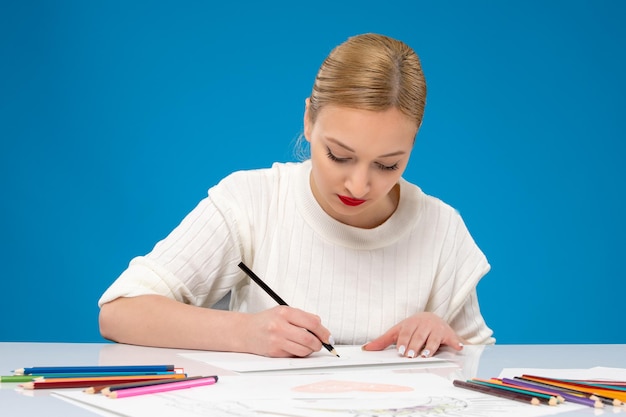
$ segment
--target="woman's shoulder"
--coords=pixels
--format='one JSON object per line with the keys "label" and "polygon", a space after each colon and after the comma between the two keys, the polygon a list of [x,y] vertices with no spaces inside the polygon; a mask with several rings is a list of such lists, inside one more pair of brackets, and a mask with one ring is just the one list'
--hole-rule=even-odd
{"label": "woman's shoulder", "polygon": [[240,170],[232,172],[221,180],[219,184],[226,183],[230,184],[247,183],[251,181],[259,181],[272,182],[283,179],[284,180],[288,179],[296,175],[302,167],[303,162],[274,162],[270,167],[247,169]]}
{"label": "woman's shoulder", "polygon": [[447,216],[456,217],[460,217],[459,212],[451,205],[439,198],[423,191],[418,185],[402,179],[401,182],[401,198],[403,203],[408,205],[420,212],[435,215],[439,215],[443,214]]}
{"label": "woman's shoulder", "polygon": [[282,189],[299,175],[305,167],[306,162],[275,162],[269,167],[234,171],[225,177],[217,184],[209,189],[209,195],[214,196],[218,194],[232,197],[267,195]]}

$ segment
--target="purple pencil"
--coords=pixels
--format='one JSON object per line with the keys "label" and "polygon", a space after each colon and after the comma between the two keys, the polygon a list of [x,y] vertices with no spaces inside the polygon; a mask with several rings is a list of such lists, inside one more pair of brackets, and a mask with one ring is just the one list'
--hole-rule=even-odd
{"label": "purple pencil", "polygon": [[596,408],[602,408],[603,406],[602,402],[598,400],[593,400],[587,397],[579,396],[558,389],[553,387],[550,387],[545,384],[536,384],[515,379],[502,378],[502,382],[509,384],[531,389],[539,389],[552,394],[560,396],[566,401]]}

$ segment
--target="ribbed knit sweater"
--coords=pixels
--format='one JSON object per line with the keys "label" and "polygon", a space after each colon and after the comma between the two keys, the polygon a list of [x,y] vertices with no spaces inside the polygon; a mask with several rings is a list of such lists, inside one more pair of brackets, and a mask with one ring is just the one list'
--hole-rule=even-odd
{"label": "ribbed knit sweater", "polygon": [[319,315],[338,344],[362,344],[379,336],[403,319],[422,311],[431,311],[446,320],[461,337],[474,344],[493,343],[492,332],[486,325],[480,312],[476,291],[476,284],[490,268],[485,256],[474,242],[458,212],[438,199],[427,195],[418,187],[401,178],[399,204],[392,217],[374,229],[363,229],[345,225],[326,214],[313,196],[309,183],[311,163],[307,161],[300,163],[276,163],[271,168],[235,172],[210,189],[207,195],[165,239],[157,243],[150,253],[134,258],[127,268],[101,297],[99,305],[120,297],[130,297],[145,294],[161,294],[189,304],[210,307],[231,290],[230,310],[256,312],[276,306],[276,302],[237,267],[242,260],[291,306]]}

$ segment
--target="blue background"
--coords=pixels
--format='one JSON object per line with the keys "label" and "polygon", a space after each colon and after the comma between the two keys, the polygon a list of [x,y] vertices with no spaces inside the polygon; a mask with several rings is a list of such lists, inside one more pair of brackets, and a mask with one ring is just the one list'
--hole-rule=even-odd
{"label": "blue background", "polygon": [[458,209],[493,268],[478,287],[483,313],[500,343],[626,343],[623,306],[626,290],[623,265],[626,229],[622,200],[625,176],[626,1],[442,1],[248,2],[59,1],[2,2],[0,8],[0,289],[0,341],[102,341],[97,328],[97,299],[134,256],[146,253],[182,219],[218,180],[233,170],[266,167],[274,161],[293,160],[293,145],[302,128],[302,112],[317,69],[330,50],[349,36],[364,32],[380,32],[406,41],[420,54],[430,90],[425,118],[405,177]]}

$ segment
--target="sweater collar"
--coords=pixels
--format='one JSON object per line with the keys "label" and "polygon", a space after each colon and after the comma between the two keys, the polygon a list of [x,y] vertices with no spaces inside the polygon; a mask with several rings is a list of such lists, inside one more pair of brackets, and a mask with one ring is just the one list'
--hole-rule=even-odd
{"label": "sweater collar", "polygon": [[298,210],[309,226],[323,238],[331,243],[359,250],[370,250],[388,246],[396,242],[406,233],[412,229],[420,214],[423,203],[422,192],[418,187],[401,178],[399,182],[400,188],[400,197],[398,206],[394,213],[382,224],[372,229],[365,229],[347,225],[336,220],[326,213],[315,199],[310,186],[311,161],[307,160],[298,165],[296,179],[292,184],[296,198]]}

